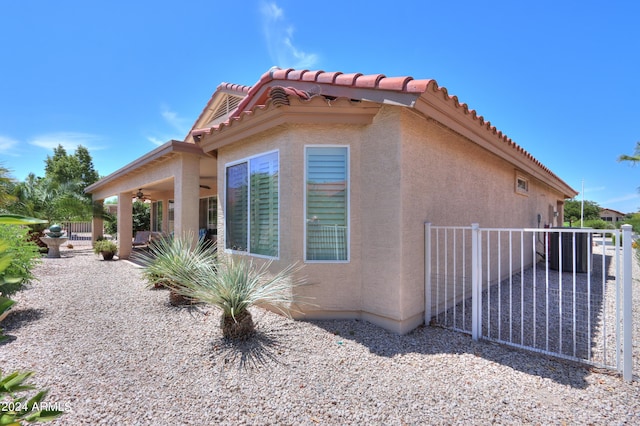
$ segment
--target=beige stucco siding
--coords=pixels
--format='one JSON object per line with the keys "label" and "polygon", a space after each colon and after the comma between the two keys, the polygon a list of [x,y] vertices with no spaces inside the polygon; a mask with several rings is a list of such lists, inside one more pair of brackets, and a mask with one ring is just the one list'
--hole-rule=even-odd
{"label": "beige stucco siding", "polygon": [[[252,135],[218,149],[218,176],[225,177],[225,165],[273,150],[279,151],[280,202],[279,211],[279,257],[274,263],[275,269],[304,260],[305,193],[304,170],[305,145],[348,145],[350,158],[350,249],[348,262],[306,263],[303,271],[311,285],[297,291],[312,303],[302,306],[307,318],[361,317],[400,333],[409,331],[422,322],[424,313],[424,224],[468,226],[475,222],[484,227],[538,227],[554,221],[553,213],[564,196],[516,168],[512,164],[436,122],[404,107],[383,106],[369,125],[338,124],[285,124]],[[224,228],[225,178],[218,180],[219,206],[218,219],[219,247],[224,250]],[[525,196],[515,191],[516,174],[527,180],[528,192]]]}
{"label": "beige stucco siding", "polygon": [[400,127],[395,109],[383,109],[375,118],[373,124],[364,129],[363,135],[361,173],[355,180],[359,180],[363,191],[351,193],[354,204],[358,203],[352,212],[352,216],[362,221],[363,228],[362,243],[362,259],[363,311],[389,318],[396,321],[401,320],[401,302],[399,298],[401,283],[402,237],[399,232],[401,225],[401,176]]}
{"label": "beige stucco siding", "polygon": [[[553,210],[563,198],[561,194],[524,173],[518,171],[508,162],[490,153],[474,143],[431,120],[425,120],[409,110],[404,110],[400,113],[402,125],[402,251],[402,289],[401,300],[403,318],[411,318],[424,311],[424,222],[442,226],[467,226],[477,222],[483,227],[517,228],[529,227],[534,228],[548,224],[555,226]],[[515,189],[516,173],[528,179],[529,189],[527,196],[517,193]],[[503,245],[504,259],[507,259],[507,247]],[[538,214],[542,216],[538,225]]]}
{"label": "beige stucco siding", "polygon": [[[298,262],[304,263],[304,226],[305,220],[303,208],[304,190],[304,146],[309,145],[320,145],[325,144],[349,146],[351,161],[351,230],[350,263],[307,263],[303,271],[311,285],[298,291],[301,296],[309,297],[310,304],[303,307],[312,318],[315,310],[318,316],[324,316],[333,311],[358,311],[361,304],[360,278],[361,266],[360,236],[361,231],[359,218],[353,217],[354,203],[353,194],[357,194],[361,191],[358,180],[353,178],[359,174],[360,139],[362,132],[349,126],[334,126],[330,128],[308,125],[289,125],[248,138],[239,143],[221,148],[218,153],[219,176],[225,176],[225,165],[246,158],[274,150],[279,150],[280,201],[279,212],[280,231],[279,236],[279,259],[274,262],[274,269]],[[219,246],[222,250],[225,246],[224,231],[224,207],[225,179],[218,179],[219,201],[218,221]]]}

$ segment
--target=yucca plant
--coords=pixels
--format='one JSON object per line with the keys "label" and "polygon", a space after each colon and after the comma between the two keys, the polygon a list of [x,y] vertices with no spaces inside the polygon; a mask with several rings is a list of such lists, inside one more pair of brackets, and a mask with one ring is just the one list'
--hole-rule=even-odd
{"label": "yucca plant", "polygon": [[271,266],[270,261],[258,266],[249,258],[229,256],[219,260],[216,266],[203,273],[196,273],[184,270],[185,276],[178,276],[183,285],[176,290],[185,296],[216,306],[222,310],[221,325],[223,336],[229,339],[246,339],[253,334],[255,327],[249,307],[264,304],[276,309],[286,316],[290,316],[289,310],[295,301],[294,287],[306,284],[305,278],[299,276],[301,267],[293,265],[288,266],[276,274],[272,274],[269,270]]}
{"label": "yucca plant", "polygon": [[148,253],[135,255],[135,259],[145,268],[143,274],[151,286],[163,286],[170,289],[170,304],[179,305],[192,302],[191,298],[186,300],[177,290],[184,285],[185,280],[190,280],[197,275],[214,273],[216,256],[215,245],[208,240],[200,239],[194,244],[194,233],[187,233],[181,236],[156,240],[150,245]]}

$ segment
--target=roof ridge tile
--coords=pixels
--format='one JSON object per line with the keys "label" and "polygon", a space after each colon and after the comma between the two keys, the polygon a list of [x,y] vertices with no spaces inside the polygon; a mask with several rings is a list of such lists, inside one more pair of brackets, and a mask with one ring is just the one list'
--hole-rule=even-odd
{"label": "roof ridge tile", "polygon": [[301,81],[305,81],[316,82],[319,75],[324,73],[325,71],[321,70],[317,70],[313,71],[306,70],[306,71],[302,76]]}
{"label": "roof ridge tile", "polygon": [[333,84],[338,76],[343,74],[342,72],[338,71],[336,72],[324,72],[318,75],[316,79],[316,82],[321,83],[328,83]]}
{"label": "roof ridge tile", "polygon": [[387,90],[404,91],[408,83],[413,80],[413,77],[407,76],[402,77],[387,77],[380,80],[378,86],[380,89]]}
{"label": "roof ridge tile", "polygon": [[336,76],[335,80],[335,84],[339,85],[350,86],[356,86],[357,80],[357,79],[364,74],[361,73],[349,73],[345,74],[341,74]]}
{"label": "roof ridge tile", "polygon": [[366,75],[360,74],[356,79],[354,85],[358,87],[365,88],[373,88],[377,87],[381,79],[386,78],[385,74],[374,74]]}

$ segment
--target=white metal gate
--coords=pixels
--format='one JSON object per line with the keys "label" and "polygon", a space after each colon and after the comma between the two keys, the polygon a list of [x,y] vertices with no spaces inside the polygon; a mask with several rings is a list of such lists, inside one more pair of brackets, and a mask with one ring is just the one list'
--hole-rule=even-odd
{"label": "white metal gate", "polygon": [[475,339],[484,339],[616,370],[629,382],[632,377],[632,279],[631,275],[632,243],[631,225],[623,225],[623,231],[564,228],[524,229],[481,228],[476,223],[469,227],[439,227],[426,223],[425,231],[425,322],[469,333]]}

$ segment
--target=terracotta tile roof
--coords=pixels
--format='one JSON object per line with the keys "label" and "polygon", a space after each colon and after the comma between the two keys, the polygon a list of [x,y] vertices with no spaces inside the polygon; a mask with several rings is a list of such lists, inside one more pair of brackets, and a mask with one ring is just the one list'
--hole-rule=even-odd
{"label": "terracotta tile roof", "polygon": [[[233,87],[247,95],[239,104],[236,110],[231,113],[228,121],[213,128],[193,129],[191,133],[196,137],[213,132],[218,128],[227,126],[242,116],[251,116],[256,108],[264,108],[272,96],[275,87],[280,87],[276,92],[281,106],[285,101],[283,96],[297,96],[304,100],[315,94],[311,90],[305,91],[290,86],[299,82],[315,84],[319,94],[330,95],[330,88],[344,88],[372,90],[411,94],[416,97],[440,95],[447,102],[478,125],[484,128],[508,147],[514,150],[518,155],[523,156],[547,174],[563,183],[561,179],[524,149],[479,115],[466,104],[459,102],[458,97],[449,95],[447,89],[439,86],[434,79],[423,79],[417,80],[410,76],[388,77],[382,74],[365,75],[360,73],[347,73],[274,68],[263,74],[256,84],[250,87],[223,83],[226,87]],[[269,90],[269,86],[274,87]]]}
{"label": "terracotta tile roof", "polygon": [[269,96],[267,92],[261,93],[264,86],[274,81],[281,82],[281,86],[287,86],[287,82],[307,82],[325,85],[331,85],[369,89],[377,89],[411,93],[422,93],[432,80],[414,80],[411,76],[397,77],[387,77],[383,74],[365,75],[358,73],[350,73],[301,70],[289,69],[272,69],[262,75],[256,84],[250,88],[248,95],[239,105],[235,112],[231,114],[230,118],[236,117],[246,110],[258,105],[264,105]]}
{"label": "terracotta tile roof", "polygon": [[304,91],[291,87],[274,86],[270,89],[269,93],[269,97],[274,105],[289,105],[289,96],[294,96],[306,100],[312,96],[310,94]]}
{"label": "terracotta tile roof", "polygon": [[231,83],[227,83],[223,82],[216,88],[216,92],[224,90],[228,91],[237,92],[239,93],[244,94],[248,93],[251,87],[250,86],[242,85]]}
{"label": "terracotta tile roof", "polygon": [[236,92],[240,96],[246,96],[251,88],[251,86],[242,85],[238,84],[223,82],[219,84],[209,100],[193,124],[192,129],[188,134],[191,135],[195,127],[210,108],[217,95],[221,92]]}

